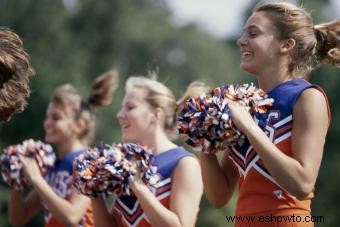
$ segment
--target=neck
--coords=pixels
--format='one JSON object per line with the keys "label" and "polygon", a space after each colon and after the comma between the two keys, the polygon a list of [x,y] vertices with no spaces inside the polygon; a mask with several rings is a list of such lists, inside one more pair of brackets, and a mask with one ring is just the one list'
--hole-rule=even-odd
{"label": "neck", "polygon": [[177,147],[176,143],[175,145],[171,140],[170,141],[163,129],[159,128],[156,128],[153,133],[148,140],[142,141],[145,143],[142,143],[148,147],[148,148],[152,150],[153,155],[156,155],[166,151],[173,148]]}
{"label": "neck", "polygon": [[80,141],[78,140],[74,141],[66,141],[55,145],[59,153],[60,157],[63,157],[69,153],[71,153],[71,152],[83,149],[86,145]]}
{"label": "neck", "polygon": [[267,68],[256,75],[259,85],[259,87],[265,91],[265,92],[269,92],[270,91],[277,86],[282,83],[290,80],[294,78],[293,77],[292,73],[288,72],[288,70],[285,64],[283,65],[285,66],[279,66],[271,67],[273,68],[267,67]]}

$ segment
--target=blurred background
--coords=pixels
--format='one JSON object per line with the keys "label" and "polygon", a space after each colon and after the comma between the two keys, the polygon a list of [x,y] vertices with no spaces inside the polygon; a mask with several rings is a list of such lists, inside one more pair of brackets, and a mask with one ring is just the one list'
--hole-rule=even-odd
{"label": "blurred background", "polygon": [[[32,95],[29,99],[29,105],[24,113],[14,116],[11,122],[0,124],[0,150],[8,145],[20,143],[25,139],[31,138],[43,140],[44,136],[42,124],[45,114],[45,110],[51,93],[56,86],[66,82],[73,83],[85,99],[90,92],[90,85],[94,78],[110,68],[116,68],[120,73],[120,87],[114,95],[113,103],[110,107],[101,109],[98,113],[96,142],[120,142],[118,122],[115,117],[123,96],[125,79],[131,75],[146,75],[147,70],[159,70],[159,79],[176,92],[178,99],[192,80],[201,80],[213,87],[238,82],[253,82],[255,78],[239,70],[240,54],[235,42],[241,33],[243,24],[257,0],[155,0],[121,1],[113,0],[55,0],[51,1],[39,0],[0,0],[0,26],[10,27],[23,38],[25,48],[30,53],[37,75],[31,83]],[[311,82],[321,85],[328,95],[332,113],[332,120],[324,152],[324,157],[315,191],[316,197],[313,202],[313,215],[324,217],[325,223],[316,223],[316,226],[335,227],[340,223],[340,196],[340,182],[339,178],[340,170],[340,142],[339,138],[340,132],[340,104],[337,100],[340,95],[340,70],[325,66],[312,73]],[[233,225],[227,222],[225,216],[234,214],[235,197],[228,205],[220,209],[214,209],[203,197],[197,226],[225,227]],[[340,17],[340,0],[306,0],[300,3],[311,12],[316,24]],[[0,227],[9,227],[7,216],[7,198],[9,189],[0,179]],[[42,217],[38,217],[26,226],[43,226]],[[178,144],[184,144],[179,139]]]}

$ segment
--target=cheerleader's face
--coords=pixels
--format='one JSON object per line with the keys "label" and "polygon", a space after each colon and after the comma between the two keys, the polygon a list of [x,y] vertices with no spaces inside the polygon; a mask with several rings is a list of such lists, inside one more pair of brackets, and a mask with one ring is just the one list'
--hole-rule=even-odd
{"label": "cheerleader's face", "polygon": [[126,92],[125,96],[122,103],[121,108],[117,115],[121,129],[122,137],[123,142],[135,143],[144,144],[148,139],[154,130],[154,114],[149,104],[145,99],[145,92],[140,88],[135,88]]}
{"label": "cheerleader's face", "polygon": [[45,139],[46,142],[52,144],[57,145],[61,143],[65,143],[77,137],[76,128],[76,122],[74,118],[74,114],[71,108],[62,109],[61,107],[51,102],[48,107],[46,112],[46,116],[44,121]]}
{"label": "cheerleader's face", "polygon": [[256,75],[260,74],[270,66],[276,66],[278,60],[282,55],[280,47],[284,44],[277,38],[277,30],[269,16],[264,12],[254,12],[250,17],[244,26],[244,30],[242,35],[237,42],[241,52],[241,61],[240,68],[248,72]]}

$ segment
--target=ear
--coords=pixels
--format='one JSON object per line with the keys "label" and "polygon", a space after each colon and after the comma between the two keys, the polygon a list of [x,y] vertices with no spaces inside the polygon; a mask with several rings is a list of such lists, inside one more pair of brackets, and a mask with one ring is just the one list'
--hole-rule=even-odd
{"label": "ear", "polygon": [[75,132],[78,134],[84,131],[84,129],[86,125],[85,121],[82,119],[77,119],[75,122]]}
{"label": "ear", "polygon": [[291,38],[288,39],[283,41],[281,47],[281,53],[287,53],[291,51],[296,45],[296,43],[295,39]]}
{"label": "ear", "polygon": [[152,121],[153,122],[159,121],[159,119],[161,119],[163,111],[161,108],[155,108],[153,112]]}

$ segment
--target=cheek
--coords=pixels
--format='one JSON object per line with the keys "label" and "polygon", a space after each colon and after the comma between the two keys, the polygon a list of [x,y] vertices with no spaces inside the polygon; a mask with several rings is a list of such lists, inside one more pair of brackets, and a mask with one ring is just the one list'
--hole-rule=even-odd
{"label": "cheek", "polygon": [[134,116],[132,123],[134,123],[133,124],[137,131],[138,130],[142,131],[149,127],[151,123],[151,118],[149,114],[147,113],[141,113],[137,115],[139,116]]}

